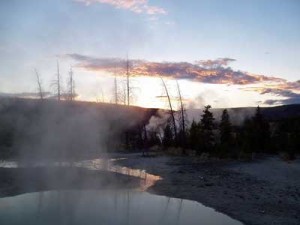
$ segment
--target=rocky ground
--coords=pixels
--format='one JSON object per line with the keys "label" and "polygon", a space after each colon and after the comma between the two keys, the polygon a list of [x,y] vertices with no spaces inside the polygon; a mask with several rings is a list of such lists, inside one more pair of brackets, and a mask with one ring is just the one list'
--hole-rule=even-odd
{"label": "rocky ground", "polygon": [[219,211],[231,216],[247,225],[300,225],[300,161],[298,160],[288,163],[276,157],[268,157],[250,162],[242,162],[226,160],[208,160],[204,161],[196,158],[188,157],[174,157],[162,156],[147,158],[136,154],[134,155],[125,155],[117,157],[125,157],[125,160],[116,161],[117,164],[137,169],[143,169],[152,174],[160,176],[162,178],[153,186],[148,189],[149,192],[162,195],[193,200],[197,201],[207,206],[212,207]]}

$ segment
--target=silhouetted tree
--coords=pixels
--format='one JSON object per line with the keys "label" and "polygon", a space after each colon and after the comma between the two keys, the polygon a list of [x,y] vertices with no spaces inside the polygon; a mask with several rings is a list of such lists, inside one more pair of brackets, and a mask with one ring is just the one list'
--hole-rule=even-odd
{"label": "silhouetted tree", "polygon": [[189,147],[192,149],[197,150],[199,146],[199,125],[193,120],[191,124],[191,126],[189,132]]}
{"label": "silhouetted tree", "polygon": [[285,153],[286,153],[287,160],[288,159],[293,159],[295,158],[297,153],[300,153],[300,117],[296,118],[287,118],[280,121],[276,121],[277,125],[271,142],[273,146],[272,147],[274,148],[274,152]]}
{"label": "silhouetted tree", "polygon": [[61,100],[61,82],[60,84],[61,80],[60,82],[61,78],[60,75],[59,64],[57,60],[57,75],[56,73],[57,78],[58,79],[54,80],[53,84],[56,88],[56,93],[58,102],[59,101]]}
{"label": "silhouetted tree", "polygon": [[164,131],[163,141],[161,142],[163,142],[163,146],[166,148],[167,147],[169,147],[173,145],[174,139],[170,123],[168,123],[165,128]]}
{"label": "silhouetted tree", "polygon": [[172,122],[172,126],[174,133],[174,140],[176,144],[177,141],[177,128],[175,118],[175,114],[172,106],[171,99],[169,93],[169,92],[165,83],[162,77],[161,76],[161,80],[164,87],[166,93],[166,97],[167,97],[170,109],[170,111]]}
{"label": "silhouetted tree", "polygon": [[38,87],[38,93],[41,100],[45,99],[44,98],[44,94],[41,81],[40,78],[40,76],[37,70],[35,68],[36,79]]}
{"label": "silhouetted tree", "polygon": [[255,115],[250,119],[246,119],[243,124],[240,143],[242,143],[242,148],[244,152],[249,152],[247,153],[256,152],[266,152],[268,148],[270,137],[269,125],[268,123],[262,115],[259,105],[256,109]]}
{"label": "silhouetted tree", "polygon": [[74,75],[72,68],[71,66],[70,68],[68,82],[68,88],[67,99],[71,101],[73,101],[76,95],[75,92],[75,83],[73,75]]}
{"label": "silhouetted tree", "polygon": [[210,152],[213,150],[214,142],[213,125],[214,127],[214,118],[212,112],[210,112],[211,106],[209,105],[207,105],[203,111],[202,117],[200,123],[200,146],[201,151],[206,152]]}
{"label": "silhouetted tree", "polygon": [[267,149],[270,137],[269,124],[265,119],[262,114],[259,105],[256,110],[256,112],[253,118],[253,127],[254,125],[253,134],[253,141],[252,139],[255,148],[256,146],[256,151],[266,151]]}
{"label": "silhouetted tree", "polygon": [[233,145],[232,130],[232,126],[230,121],[230,117],[226,108],[222,113],[221,120],[219,126],[220,136],[220,140],[219,153],[221,153],[221,156],[226,156],[224,155],[229,154],[230,148],[233,148],[232,143]]}
{"label": "silhouetted tree", "polygon": [[182,147],[182,154],[184,155],[186,154],[186,150],[185,149],[187,146],[187,141],[186,128],[187,118],[185,108],[184,106],[182,97],[180,87],[178,81],[176,81],[178,94],[178,98],[180,106],[179,115],[179,124],[178,141],[178,145]]}

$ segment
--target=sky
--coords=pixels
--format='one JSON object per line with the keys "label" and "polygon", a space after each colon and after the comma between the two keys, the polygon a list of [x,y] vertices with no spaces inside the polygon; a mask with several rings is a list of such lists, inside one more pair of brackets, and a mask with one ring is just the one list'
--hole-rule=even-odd
{"label": "sky", "polygon": [[147,107],[167,107],[165,95],[160,77],[164,79],[174,104],[177,103],[178,93],[176,84],[177,80],[183,97],[186,107],[196,108],[208,104],[217,107],[271,106],[285,104],[300,103],[300,0],[191,0],[187,1],[177,0],[5,0],[0,0],[0,96],[29,96],[37,92],[35,68],[40,75],[44,91],[52,92],[58,61],[62,77],[63,89],[68,89],[66,84],[70,67],[73,67],[77,100],[114,102],[114,81],[116,77],[119,103],[123,102],[127,57],[129,61],[130,85],[132,94],[131,104]]}

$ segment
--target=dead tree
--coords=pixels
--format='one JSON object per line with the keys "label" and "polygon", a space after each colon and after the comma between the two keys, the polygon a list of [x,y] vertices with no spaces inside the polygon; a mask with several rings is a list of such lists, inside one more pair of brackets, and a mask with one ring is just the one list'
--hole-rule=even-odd
{"label": "dead tree", "polygon": [[105,97],[102,86],[100,84],[99,89],[99,93],[100,91],[99,95],[97,92],[96,97],[96,102],[101,103],[99,102],[104,103],[105,101]]}
{"label": "dead tree", "polygon": [[115,104],[118,104],[118,85],[117,87],[118,83],[117,85],[117,79],[115,75],[114,80],[114,100]]}
{"label": "dead tree", "polygon": [[71,101],[73,101],[75,97],[75,83],[73,77],[74,73],[73,72],[72,67],[70,67],[69,76],[68,84],[69,88],[68,93],[68,99]]}
{"label": "dead tree", "polygon": [[39,74],[37,70],[35,69],[36,78],[38,86],[38,93],[41,100],[45,99],[44,98],[44,95],[41,82]]}
{"label": "dead tree", "polygon": [[169,105],[171,116],[173,127],[174,135],[175,143],[177,143],[177,130],[174,112],[173,109],[170,97],[167,87],[162,77],[160,77],[164,87],[167,97]]}
{"label": "dead tree", "polygon": [[[129,70],[129,63],[128,56],[127,54],[126,67],[126,90],[127,102],[127,106],[131,105],[130,104],[130,84],[129,75],[130,77]],[[129,149],[129,133],[127,130],[125,133],[125,144],[127,149]]]}
{"label": "dead tree", "polygon": [[127,92],[127,104],[129,107],[130,103],[130,78],[129,67],[129,63],[128,56],[127,54],[126,67],[126,82],[127,86],[126,84]]}
{"label": "dead tree", "polygon": [[61,99],[61,90],[60,79],[61,79],[60,77],[59,64],[57,60],[57,71],[56,78],[53,82],[52,85],[55,86],[56,90],[56,92],[57,100],[60,101]]}
{"label": "dead tree", "polygon": [[[185,111],[183,102],[180,87],[178,81],[176,80],[178,95],[178,97],[180,105],[180,139],[183,149],[186,147],[186,124]],[[185,154],[185,150],[183,150],[183,154]]]}

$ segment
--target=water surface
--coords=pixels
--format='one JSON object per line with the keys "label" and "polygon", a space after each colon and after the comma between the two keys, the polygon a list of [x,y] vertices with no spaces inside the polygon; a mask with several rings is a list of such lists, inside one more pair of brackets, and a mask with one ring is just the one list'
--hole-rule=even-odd
{"label": "water surface", "polygon": [[31,193],[10,197],[0,198],[0,224],[19,225],[23,224],[38,225],[51,225],[56,224],[73,225],[82,224],[87,225],[91,224],[114,225],[167,225],[171,224],[178,225],[242,225],[242,223],[212,209],[194,201],[185,200],[150,194],[145,192],[121,190],[109,190],[105,191],[101,190],[59,191],[51,191]]}

